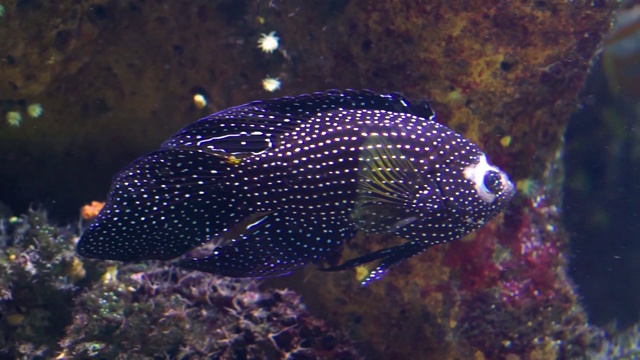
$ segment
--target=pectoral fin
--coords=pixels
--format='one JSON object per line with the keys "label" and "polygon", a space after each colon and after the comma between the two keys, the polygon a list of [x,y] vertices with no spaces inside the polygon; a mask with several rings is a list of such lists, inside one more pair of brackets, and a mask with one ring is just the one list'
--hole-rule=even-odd
{"label": "pectoral fin", "polygon": [[426,250],[430,246],[423,242],[413,242],[391,247],[380,250],[355,258],[348,260],[341,264],[336,266],[325,268],[318,268],[322,271],[339,271],[359,266],[370,262],[376,260],[382,259],[378,266],[367,275],[361,282],[361,286],[366,286],[375,280],[382,278],[388,268]]}

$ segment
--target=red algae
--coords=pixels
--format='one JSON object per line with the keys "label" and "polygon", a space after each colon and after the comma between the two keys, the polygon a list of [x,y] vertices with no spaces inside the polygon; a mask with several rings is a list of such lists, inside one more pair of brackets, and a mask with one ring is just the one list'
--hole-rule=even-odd
{"label": "red algae", "polygon": [[[352,1],[336,24],[350,41],[338,44],[344,49],[334,63],[341,63],[345,56],[358,65],[360,81],[373,89],[400,88],[406,94],[432,100],[438,119],[480,144],[494,162],[519,182],[544,184],[524,190],[505,213],[471,236],[446,245],[431,248],[423,254],[392,268],[382,280],[363,289],[357,288],[357,273],[319,274],[309,271],[304,283],[282,280],[302,292],[314,312],[327,314],[332,321],[346,328],[362,341],[371,358],[414,358],[463,359],[472,358],[547,359],[581,357],[587,352],[586,318],[571,282],[567,279],[565,253],[569,236],[563,231],[559,210],[562,173],[556,168],[566,122],[578,104],[578,94],[603,34],[608,28],[614,2],[598,4],[557,1],[532,2],[480,1],[429,2],[407,1],[368,2]],[[350,242],[342,255],[343,259],[401,241],[386,237],[360,236]],[[290,38],[293,43],[311,50],[311,45]],[[337,66],[332,78],[341,73]]]}

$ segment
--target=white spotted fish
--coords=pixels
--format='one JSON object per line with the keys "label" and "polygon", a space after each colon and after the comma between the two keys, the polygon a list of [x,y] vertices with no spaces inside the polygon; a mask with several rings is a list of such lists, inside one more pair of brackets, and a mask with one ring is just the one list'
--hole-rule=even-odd
{"label": "white spotted fish", "polygon": [[213,242],[216,246],[204,257],[187,256],[179,262],[182,267],[233,277],[262,277],[286,274],[310,263],[322,263],[334,258],[357,231],[394,234],[406,238],[406,243],[371,253],[322,270],[339,270],[377,260],[380,264],[362,281],[364,285],[381,276],[387,268],[432,246],[454,240],[482,226],[504,209],[514,194],[514,187],[505,173],[488,163],[486,156],[478,147],[450,129],[434,121],[434,114],[426,103],[413,104],[398,94],[379,94],[368,91],[334,91],[249,103],[215,113],[184,128],[165,142],[161,149],[138,159],[115,176],[105,207],[79,240],[76,252],[85,257],[126,261],[149,259],[170,259],[183,256],[196,247]]}

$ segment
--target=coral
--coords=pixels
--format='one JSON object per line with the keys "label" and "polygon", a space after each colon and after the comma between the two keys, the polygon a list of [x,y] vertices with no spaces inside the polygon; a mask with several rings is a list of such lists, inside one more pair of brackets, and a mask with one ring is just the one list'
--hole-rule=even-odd
{"label": "coral", "polygon": [[[351,1],[334,23],[347,40],[332,44],[332,54],[326,58],[332,73],[320,70],[307,63],[297,64],[299,71],[325,79],[349,79],[343,63],[356,63],[358,81],[371,88],[396,89],[418,98],[430,98],[440,120],[479,144],[524,190],[502,216],[467,238],[429,249],[423,254],[395,267],[385,278],[364,289],[354,289],[362,269],[342,274],[318,274],[308,271],[303,282],[276,280],[273,284],[290,286],[304,294],[311,310],[327,315],[364,343],[370,358],[554,358],[584,358],[591,339],[584,310],[567,275],[565,255],[569,238],[562,225],[560,212],[562,175],[559,156],[566,122],[578,103],[578,94],[603,34],[608,28],[615,2],[582,3],[562,1],[526,2],[484,2],[471,0],[442,2],[396,1],[375,2]],[[287,34],[287,29],[301,27],[322,28],[320,21],[310,24],[305,17],[292,17],[278,27],[287,37],[287,50],[295,49],[311,58],[326,55],[314,42]],[[341,260],[402,241],[388,237],[360,235],[348,243]],[[283,15],[295,10],[285,6],[279,9]],[[296,81],[287,81],[288,90],[297,86]]]}
{"label": "coral", "polygon": [[[431,248],[424,254],[395,267],[381,280],[363,289],[357,289],[358,271],[330,275],[307,272],[306,285],[298,288],[307,295],[309,307],[319,313],[326,314],[376,350],[368,355],[372,358],[411,358],[419,353],[428,354],[434,358],[470,358],[476,353],[488,359],[513,357],[550,359],[584,357],[592,340],[584,311],[578,304],[578,298],[566,274],[564,233],[560,229],[558,210],[543,195],[535,199],[524,197],[517,199],[522,203],[499,220],[488,225],[473,236],[447,245]],[[351,248],[360,247],[357,251],[368,251],[372,245],[394,240],[369,237],[355,240]]]}
{"label": "coral", "polygon": [[358,359],[355,351],[344,343],[344,336],[332,330],[327,324],[308,315],[301,304],[299,296],[289,290],[275,290],[260,292],[255,281],[220,278],[199,272],[193,273],[165,267],[151,269],[137,273],[126,271],[119,276],[120,281],[101,284],[77,297],[72,324],[61,342],[63,349],[61,358],[71,358],[95,356],[118,358],[119,354],[139,358],[167,355],[173,358],[207,358],[214,357],[222,359],[257,358]]}
{"label": "coral", "polygon": [[[0,325],[0,337],[2,341],[0,353],[28,357],[58,346],[57,339],[63,335],[65,326],[71,321],[71,309],[69,305],[77,290],[74,281],[79,280],[77,260],[72,249],[76,236],[70,227],[57,227],[49,224],[45,211],[31,210],[28,214],[20,217],[0,220],[3,243],[3,250],[0,254],[0,309],[3,318],[8,319]],[[75,275],[69,272],[75,268]]]}
{"label": "coral", "polygon": [[41,117],[43,113],[43,109],[41,104],[37,103],[27,106],[27,114],[32,118],[37,118]]}
{"label": "coral", "polygon": [[92,220],[97,217],[100,211],[101,211],[105,204],[104,202],[94,201],[93,201],[89,204],[84,205],[81,209],[81,218],[84,220]]}
{"label": "coral", "polygon": [[279,37],[275,36],[276,32],[274,31],[264,35],[264,32],[258,40],[258,47],[264,52],[270,54],[274,52],[278,48],[279,44]]}
{"label": "coral", "polygon": [[18,127],[21,125],[22,121],[22,116],[20,112],[14,111],[9,111],[11,112],[7,112],[5,116],[7,124],[8,124],[13,127]]}
{"label": "coral", "polygon": [[119,354],[141,358],[165,355],[175,358],[207,358],[214,357],[222,359],[251,358],[270,358],[355,359],[359,358],[351,347],[345,346],[343,335],[330,329],[327,324],[308,315],[296,294],[287,290],[258,291],[256,281],[225,279],[202,273],[191,273],[165,267],[138,273],[127,272],[119,276],[120,281],[103,284],[83,293],[77,300],[72,324],[62,342],[64,358],[100,356],[117,359]]}
{"label": "coral", "polygon": [[169,266],[128,264],[120,267],[108,262],[82,261],[73,252],[77,229],[52,226],[43,211],[32,210],[28,214],[10,221],[4,219],[0,222],[5,251],[0,255],[0,309],[4,320],[0,324],[0,357],[15,358],[49,358],[68,359],[95,357],[113,359],[153,359],[157,358],[194,359],[228,359],[251,358],[274,359],[361,359],[345,335],[307,312],[298,295],[290,290],[260,291],[256,280],[234,280],[197,272],[192,273]]}
{"label": "coral", "polygon": [[281,87],[281,81],[277,78],[273,78],[268,76],[262,80],[262,86],[265,91],[269,92],[273,92],[280,89]]}

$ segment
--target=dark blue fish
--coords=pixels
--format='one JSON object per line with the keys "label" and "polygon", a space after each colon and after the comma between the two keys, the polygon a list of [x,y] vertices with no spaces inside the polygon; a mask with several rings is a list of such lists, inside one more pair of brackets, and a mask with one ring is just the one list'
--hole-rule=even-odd
{"label": "dark blue fish", "polygon": [[339,270],[377,260],[381,262],[362,283],[367,283],[381,276],[387,268],[432,246],[456,239],[480,227],[499,213],[514,195],[514,189],[506,174],[488,163],[485,154],[475,145],[446,127],[433,121],[434,114],[426,103],[412,104],[400,95],[348,90],[254,102],[215,113],[184,128],[165,142],[160,149],[136,160],[115,177],[106,205],[94,223],[84,232],[77,246],[78,254],[88,257],[127,261],[176,258],[203,244],[216,244],[206,256],[185,258],[179,263],[183,267],[233,277],[257,277],[281,275],[310,263],[321,263],[334,258],[356,231],[396,234],[406,239],[406,243],[361,256],[325,270]]}

